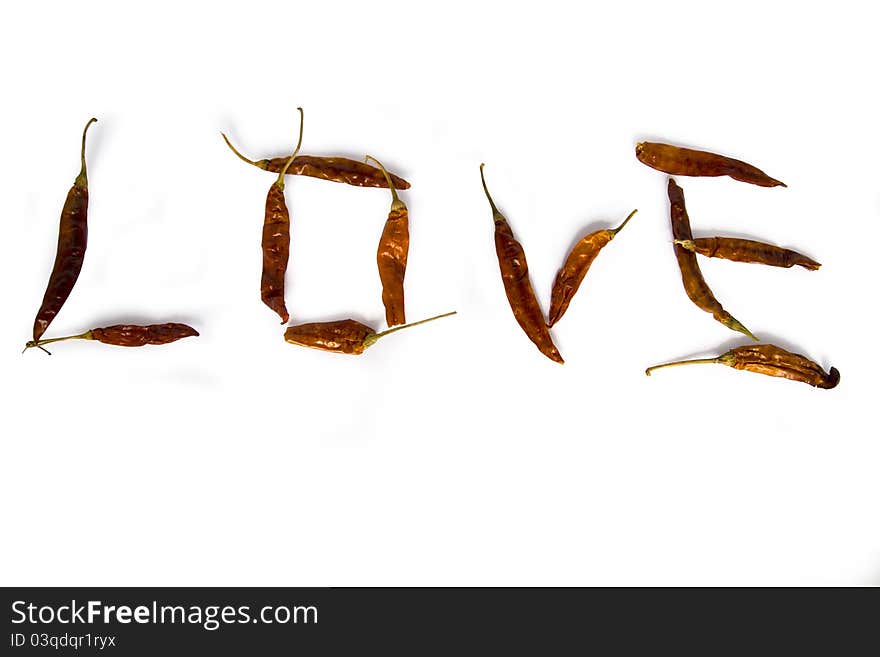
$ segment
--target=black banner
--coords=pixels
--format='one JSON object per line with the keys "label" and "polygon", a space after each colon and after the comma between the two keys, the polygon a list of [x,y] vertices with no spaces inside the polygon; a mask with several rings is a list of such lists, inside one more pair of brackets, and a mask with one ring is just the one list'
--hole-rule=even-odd
{"label": "black banner", "polygon": [[719,649],[786,649],[805,641],[813,648],[823,646],[839,654],[840,648],[874,629],[880,608],[878,590],[837,590],[501,589],[120,588],[2,588],[4,626],[3,655],[140,655],[353,654],[420,654],[441,648],[450,654],[495,653],[503,647],[539,654],[568,654],[603,646],[626,652],[640,648],[690,648],[710,654]]}

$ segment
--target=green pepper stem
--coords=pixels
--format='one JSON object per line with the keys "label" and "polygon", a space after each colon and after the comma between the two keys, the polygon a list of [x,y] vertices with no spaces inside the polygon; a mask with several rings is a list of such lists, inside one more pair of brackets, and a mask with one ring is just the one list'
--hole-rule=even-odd
{"label": "green pepper stem", "polygon": [[81,154],[81,170],[75,181],[75,185],[81,187],[87,187],[87,171],[85,154],[86,142],[86,135],[91,124],[97,122],[97,118],[92,117],[87,123],[83,131],[82,137]]}
{"label": "green pepper stem", "polygon": [[495,220],[498,221],[500,217],[503,221],[503,216],[498,210],[488,190],[484,175],[484,168],[485,164],[481,162],[480,169],[481,179],[484,191],[487,198],[490,204]]}
{"label": "green pepper stem", "polygon": [[717,364],[723,362],[720,356],[713,358],[709,358],[697,359],[678,361],[652,366],[645,370],[646,375],[650,376],[653,371],[664,368],[692,364]]}
{"label": "green pepper stem", "polygon": [[91,329],[81,334],[55,338],[43,339],[35,341],[33,340],[27,342],[23,353],[30,348],[36,347],[51,355],[51,352],[44,348],[44,345],[56,342],[77,339],[93,340]]}
{"label": "green pepper stem", "polygon": [[756,342],[761,341],[753,333],[735,318],[730,315],[727,320],[723,322],[725,326],[731,329],[742,333],[750,338]]}
{"label": "green pepper stem", "polygon": [[402,208],[406,208],[405,204],[399,199],[396,189],[389,174],[383,165],[374,157],[370,155],[366,155],[364,160],[373,160],[381,170],[391,191],[392,197],[392,202],[391,209],[394,210]]}
{"label": "green pepper stem", "polygon": [[294,152],[288,160],[280,172],[275,184],[282,190],[284,189],[284,176],[298,154],[302,144],[304,117],[304,113],[302,107],[297,108],[300,114],[300,126],[298,143]]}
{"label": "green pepper stem", "polygon": [[376,343],[381,337],[400,330],[412,327],[442,318],[457,314],[457,311],[453,311],[447,313],[410,323],[394,327],[381,332],[368,334],[364,339],[363,345],[366,349]]}
{"label": "green pepper stem", "polygon": [[637,209],[634,209],[618,227],[610,231],[612,234],[612,238],[621,230],[623,229],[630,220],[638,211]]}
{"label": "green pepper stem", "polygon": [[231,143],[227,136],[222,132],[220,134],[228,146],[232,151],[235,155],[245,162],[251,165],[264,169],[265,167],[261,166],[260,163],[249,159],[239,152]]}

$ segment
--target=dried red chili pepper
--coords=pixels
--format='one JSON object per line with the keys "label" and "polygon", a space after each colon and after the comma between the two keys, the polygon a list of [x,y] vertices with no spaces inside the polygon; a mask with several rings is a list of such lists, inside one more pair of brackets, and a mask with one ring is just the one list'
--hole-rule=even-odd
{"label": "dried red chili pepper", "polygon": [[[331,157],[299,155],[294,160],[287,171],[287,175],[302,175],[362,187],[388,187],[388,183],[380,170],[366,163],[343,157]],[[288,159],[283,157],[253,161],[241,154],[231,143],[225,134],[220,133],[230,149],[244,162],[267,171],[278,173],[283,169]],[[410,189],[410,183],[394,174],[390,174],[394,187],[400,190]]]}
{"label": "dried red chili pepper", "polygon": [[683,191],[671,177],[668,182],[668,194],[670,202],[672,231],[675,242],[673,246],[678,262],[685,291],[694,304],[702,310],[711,313],[716,320],[733,330],[743,333],[756,341],[758,340],[746,327],[728,313],[716,299],[704,279],[698,264],[696,254],[681,246],[680,241],[693,240],[689,220],[685,206]]}
{"label": "dried red chili pepper", "polygon": [[[282,168],[276,180],[271,186],[267,195],[262,233],[262,249],[263,265],[261,281],[261,298],[264,303],[281,317],[282,323],[287,323],[289,316],[285,302],[285,277],[289,259],[290,241],[290,218],[284,194],[284,176],[287,168]],[[287,161],[288,166],[292,163],[301,146],[304,120],[302,108],[297,108],[300,113],[300,127],[299,140],[295,152]]]}
{"label": "dried red chili pepper", "polygon": [[821,264],[798,252],[758,241],[740,238],[718,237],[708,237],[689,240],[675,240],[677,244],[688,250],[706,257],[721,258],[737,262],[754,263],[787,268],[798,265],[810,270],[819,270]]}
{"label": "dried red chili pepper", "polygon": [[360,355],[382,337],[402,329],[411,327],[455,314],[455,311],[407,324],[397,326],[381,332],[377,332],[369,326],[351,319],[326,322],[309,323],[288,327],[284,333],[285,340],[289,343],[320,350],[353,355]]}
{"label": "dried red chili pepper", "polygon": [[593,262],[599,253],[616,235],[628,222],[638,210],[633,210],[620,226],[614,229],[606,229],[595,231],[585,236],[577,243],[569,254],[563,266],[558,272],[552,289],[550,310],[547,325],[551,327],[563,316]]}
{"label": "dried red chili pepper", "polygon": [[165,323],[152,325],[116,325],[100,328],[95,328],[78,335],[30,341],[26,344],[26,348],[37,347],[46,351],[44,345],[56,342],[77,339],[93,340],[117,346],[136,347],[148,345],[161,345],[170,343],[186,337],[199,336],[198,332],[190,326],[180,323]]}
{"label": "dried red chili pepper", "polygon": [[86,134],[91,124],[98,120],[92,117],[83,129],[81,151],[81,170],[67,196],[61,214],[58,241],[55,260],[43,299],[34,321],[33,330],[33,340],[37,341],[45,332],[68,298],[77,280],[83,265],[87,245],[88,229],[87,220],[89,195],[85,154]]}
{"label": "dried red chili pepper", "polygon": [[480,164],[480,171],[483,188],[492,210],[495,230],[495,244],[502,280],[509,303],[517,322],[529,338],[543,354],[555,362],[564,363],[563,359],[554,344],[548,328],[545,323],[543,313],[530,282],[527,262],[523,248],[515,238],[507,220],[498,210],[488,190],[483,173],[484,164]]}
{"label": "dried red chili pepper", "polygon": [[392,196],[391,208],[379,241],[377,253],[377,263],[383,290],[382,299],[386,312],[386,322],[389,327],[405,323],[404,282],[409,246],[408,210],[406,205],[399,199],[393,182],[383,165],[374,157],[367,155],[366,157],[374,161],[386,177]]}
{"label": "dried red chili pepper", "polygon": [[715,358],[696,359],[666,363],[647,368],[646,373],[649,377],[654,370],[667,367],[691,364],[707,363],[722,364],[734,368],[806,383],[815,387],[826,389],[834,388],[839,382],[841,373],[833,366],[827,374],[818,364],[799,354],[793,353],[772,344],[762,344],[760,345],[750,345],[734,348]]}
{"label": "dried red chili pepper", "polygon": [[783,182],[773,179],[759,169],[742,161],[709,152],[679,147],[663,143],[643,142],[636,145],[636,157],[644,164],[657,170],[673,175],[698,176],[705,177],[728,176],[736,180],[765,187],[786,186]]}

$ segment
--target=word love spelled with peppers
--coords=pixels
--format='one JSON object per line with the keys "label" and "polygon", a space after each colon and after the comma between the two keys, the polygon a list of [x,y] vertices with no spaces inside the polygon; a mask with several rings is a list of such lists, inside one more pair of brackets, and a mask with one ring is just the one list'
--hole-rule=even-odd
{"label": "word love spelled with peppers", "polygon": [[[285,326],[290,320],[285,288],[291,243],[291,218],[284,187],[287,176],[304,176],[360,187],[389,189],[391,205],[378,241],[376,261],[387,330],[376,329],[352,319],[287,325],[283,337],[287,343],[335,353],[359,355],[387,334],[456,314],[449,312],[406,324],[404,283],[410,248],[409,211],[399,192],[409,189],[411,184],[386,168],[374,156],[366,155],[363,162],[344,157],[301,155],[305,112],[299,107],[299,137],[291,155],[252,161],[238,150],[224,133],[220,134],[233,155],[249,165],[275,175],[266,195],[261,232],[262,268],[260,280],[260,299]],[[563,318],[597,256],[637,214],[635,209],[615,228],[599,229],[581,237],[567,255],[554,280],[547,319],[532,286],[524,248],[490,194],[481,163],[479,177],[493,216],[495,249],[502,285],[516,323],[542,354],[556,363],[564,363],[549,331]],[[120,346],[164,345],[199,334],[193,327],[175,322],[140,325],[123,324],[91,329],[79,334],[50,338],[43,337],[69,297],[82,269],[87,246],[89,189],[86,162],[86,134],[97,118],[88,120],[82,134],[80,171],[62,207],[55,261],[43,299],[34,319],[32,337],[24,347],[45,349],[47,344],[76,339]],[[764,242],[725,236],[694,237],[681,186],[670,177],[667,184],[673,248],[685,293],[697,308],[712,315],[717,322],[758,342],[758,338],[718,302],[700,270],[698,256],[788,268],[796,265],[813,272],[822,265],[808,256]],[[749,163],[718,154],[661,143],[645,142],[636,145],[636,159],[653,169],[675,176],[722,177],[767,188],[787,186]],[[806,383],[818,388],[834,388],[841,377],[834,367],[828,372],[810,359],[770,344],[748,345],[734,348],[717,357],[674,362],[647,368],[647,375],[660,368],[691,363],[712,363]]]}

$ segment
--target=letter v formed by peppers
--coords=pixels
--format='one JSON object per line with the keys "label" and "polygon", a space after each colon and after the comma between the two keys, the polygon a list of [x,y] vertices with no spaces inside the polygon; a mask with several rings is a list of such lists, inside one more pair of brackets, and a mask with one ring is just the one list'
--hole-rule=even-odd
{"label": "letter v formed by peppers", "polygon": [[523,247],[515,238],[508,222],[497,208],[488,190],[483,172],[484,164],[480,164],[480,169],[483,188],[492,210],[495,228],[496,253],[506,294],[515,318],[528,337],[546,357],[560,364],[564,362],[550,335],[549,328],[562,317],[595,258],[604,246],[608,244],[635,214],[635,209],[618,228],[595,231],[585,236],[575,245],[556,277],[552,291],[549,321],[545,323],[543,312],[533,290],[529,278],[528,267]]}

